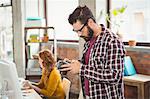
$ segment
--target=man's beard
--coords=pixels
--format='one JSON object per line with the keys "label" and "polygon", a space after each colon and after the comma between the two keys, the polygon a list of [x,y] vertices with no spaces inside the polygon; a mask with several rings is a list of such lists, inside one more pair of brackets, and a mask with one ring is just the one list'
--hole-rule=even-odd
{"label": "man's beard", "polygon": [[94,32],[89,26],[87,26],[88,30],[88,36],[87,37],[85,36],[81,36],[83,35],[79,36],[84,39],[86,42],[90,40],[93,36]]}

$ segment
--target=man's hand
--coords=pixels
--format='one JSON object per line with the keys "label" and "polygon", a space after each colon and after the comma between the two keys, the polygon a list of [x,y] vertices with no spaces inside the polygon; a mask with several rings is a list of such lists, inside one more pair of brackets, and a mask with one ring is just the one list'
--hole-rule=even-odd
{"label": "man's hand", "polygon": [[70,64],[66,64],[61,66],[62,70],[61,68],[60,71],[68,71],[68,73],[76,74],[80,72],[79,71],[81,63],[77,60],[72,60]]}

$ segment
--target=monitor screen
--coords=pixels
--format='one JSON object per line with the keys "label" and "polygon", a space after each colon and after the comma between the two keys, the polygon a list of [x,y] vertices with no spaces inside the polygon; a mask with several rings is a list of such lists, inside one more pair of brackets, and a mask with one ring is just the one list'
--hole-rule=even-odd
{"label": "monitor screen", "polygon": [[3,99],[23,99],[21,91],[21,87],[19,83],[18,76],[16,68],[16,65],[12,62],[4,60],[0,60],[0,99],[2,98]]}

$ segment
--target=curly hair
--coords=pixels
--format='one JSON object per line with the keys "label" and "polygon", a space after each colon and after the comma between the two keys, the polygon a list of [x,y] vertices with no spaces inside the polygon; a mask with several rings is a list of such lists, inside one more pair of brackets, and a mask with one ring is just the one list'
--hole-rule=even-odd
{"label": "curly hair", "polygon": [[73,25],[73,23],[76,23],[78,19],[82,24],[86,24],[89,18],[93,19],[94,22],[96,22],[94,17],[90,9],[89,9],[86,5],[82,7],[80,6],[79,6],[70,14],[68,19],[69,23]]}
{"label": "curly hair", "polygon": [[45,71],[45,72],[49,74],[54,67],[56,62],[55,61],[54,57],[51,51],[47,49],[45,49],[39,52],[39,57],[43,60],[42,65],[46,68]]}

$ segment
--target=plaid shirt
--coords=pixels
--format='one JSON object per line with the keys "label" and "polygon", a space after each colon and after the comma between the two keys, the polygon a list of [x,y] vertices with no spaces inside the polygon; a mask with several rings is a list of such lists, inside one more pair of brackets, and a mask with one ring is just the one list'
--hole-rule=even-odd
{"label": "plaid shirt", "polygon": [[108,30],[102,25],[102,30],[101,34],[97,37],[97,39],[94,44],[93,48],[91,50],[90,54],[89,61],[88,65],[85,65],[84,62],[84,56],[86,52],[89,47],[89,42],[86,42],[84,45],[83,56],[81,62],[83,63],[81,66],[80,71],[81,81],[83,89],[84,91],[84,78],[87,78],[89,81],[89,90],[90,96],[89,94],[90,99],[124,99],[124,87],[122,78],[123,76],[124,63],[125,49],[123,43],[119,40],[117,36]]}

